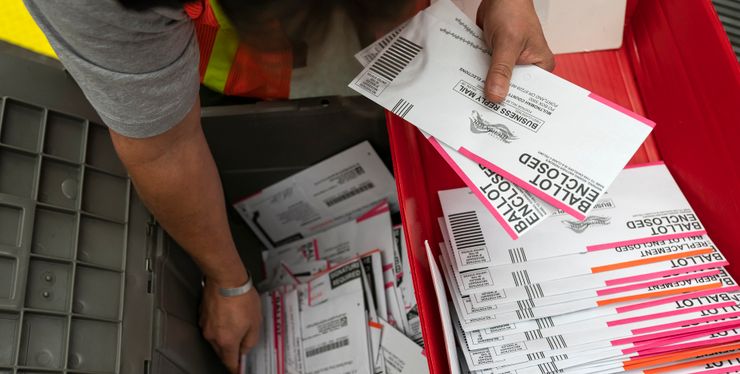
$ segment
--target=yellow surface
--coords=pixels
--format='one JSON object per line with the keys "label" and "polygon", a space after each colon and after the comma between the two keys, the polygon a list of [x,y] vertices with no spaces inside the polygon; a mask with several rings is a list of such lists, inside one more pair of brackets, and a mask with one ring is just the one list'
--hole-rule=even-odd
{"label": "yellow surface", "polygon": [[56,57],[45,36],[35,23],[27,11],[22,0],[0,0],[0,39],[19,46],[50,57]]}

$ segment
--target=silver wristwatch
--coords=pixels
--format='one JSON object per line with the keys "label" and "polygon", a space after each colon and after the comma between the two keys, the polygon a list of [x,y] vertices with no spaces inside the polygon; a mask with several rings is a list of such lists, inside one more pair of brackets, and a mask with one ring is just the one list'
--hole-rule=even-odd
{"label": "silver wristwatch", "polygon": [[226,297],[234,297],[243,295],[249,292],[253,287],[253,279],[250,273],[247,271],[248,278],[247,282],[243,285],[235,288],[219,288],[219,292],[221,296]]}

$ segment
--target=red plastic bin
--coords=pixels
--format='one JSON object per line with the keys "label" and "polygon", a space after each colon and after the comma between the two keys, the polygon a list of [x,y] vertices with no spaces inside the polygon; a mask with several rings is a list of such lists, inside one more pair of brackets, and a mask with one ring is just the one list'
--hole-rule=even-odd
{"label": "red plastic bin", "polygon": [[[740,67],[710,0],[640,0],[628,2],[623,46],[617,50],[564,55],[557,56],[556,74],[657,122],[656,130],[635,155],[630,163],[639,163],[664,160],[715,242],[732,264],[729,269],[733,275],[740,276],[740,202],[738,195],[740,188]],[[392,114],[388,114],[388,127],[402,213],[429,365],[431,373],[449,373],[448,359],[445,352],[441,320],[423,243],[428,239],[435,252],[441,239],[436,219],[442,214],[436,191],[465,186],[417,129]]]}

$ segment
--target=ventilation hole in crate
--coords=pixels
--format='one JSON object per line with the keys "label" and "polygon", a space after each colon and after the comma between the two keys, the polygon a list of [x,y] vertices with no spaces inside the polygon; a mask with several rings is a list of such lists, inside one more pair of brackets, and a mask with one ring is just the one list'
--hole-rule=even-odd
{"label": "ventilation hole in crate", "polygon": [[81,163],[83,141],[85,125],[85,121],[80,119],[75,118],[53,112],[49,112],[47,117],[46,134],[44,138],[44,152],[56,156],[78,163]]}
{"label": "ventilation hole in crate", "polygon": [[85,173],[82,204],[83,210],[113,220],[122,221],[126,220],[128,183],[127,179],[117,177],[87,169]]}
{"label": "ventilation hole in crate", "polygon": [[66,318],[54,316],[26,313],[24,319],[21,340],[21,346],[19,354],[19,364],[23,366],[27,366],[47,368],[61,368],[63,364],[62,356],[66,338]]}
{"label": "ventilation hole in crate", "polygon": [[76,216],[72,214],[44,208],[40,208],[36,211],[33,237],[32,252],[37,254],[60,258],[71,259],[73,255],[76,230]]}
{"label": "ventilation hole in crate", "polygon": [[38,260],[32,259],[29,268],[26,295],[26,306],[30,308],[60,312],[67,312],[69,296],[71,292],[71,279],[72,269],[71,265],[47,261]]}
{"label": "ventilation hole in crate", "polygon": [[0,305],[3,305],[2,301],[10,301],[14,294],[16,271],[16,261],[14,258],[4,257],[0,257]]}
{"label": "ventilation hole in crate", "polygon": [[119,318],[119,310],[121,286],[121,274],[116,272],[96,269],[78,265],[76,274],[73,311],[75,313],[87,316],[118,320]]}
{"label": "ventilation hole in crate", "polygon": [[82,216],[80,222],[80,229],[77,259],[84,262],[110,267],[118,269],[122,269],[123,255],[124,251],[125,229],[124,225],[110,222],[90,217]]}
{"label": "ventilation hole in crate", "polygon": [[0,204],[0,245],[19,247],[21,244],[23,210],[16,207]]}
{"label": "ventilation hole in crate", "polygon": [[0,142],[28,150],[36,152],[39,148],[40,131],[43,119],[43,109],[15,101],[6,101],[4,110],[0,136]]}
{"label": "ventilation hole in crate", "polygon": [[51,160],[45,159],[42,163],[38,200],[42,202],[58,206],[72,209],[76,208],[79,193],[80,169],[78,166]]}
{"label": "ventilation hole in crate", "polygon": [[111,373],[115,372],[118,352],[117,344],[118,338],[118,324],[105,322],[75,319],[72,322],[68,362],[68,367],[74,370]]}
{"label": "ventilation hole in crate", "polygon": [[13,366],[15,359],[15,350],[18,333],[19,316],[17,314],[7,313],[0,313],[0,366]]}
{"label": "ventilation hole in crate", "polygon": [[3,193],[25,198],[32,198],[36,180],[36,175],[37,157],[28,155],[5,148],[0,147],[0,193]]}

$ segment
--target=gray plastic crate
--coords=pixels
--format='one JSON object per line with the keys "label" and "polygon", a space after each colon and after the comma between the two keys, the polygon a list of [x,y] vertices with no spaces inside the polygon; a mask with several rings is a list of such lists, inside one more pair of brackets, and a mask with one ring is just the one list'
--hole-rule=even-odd
{"label": "gray plastic crate", "polygon": [[21,101],[5,97],[0,100],[0,236],[0,364],[1,370],[15,370],[19,373],[50,369],[65,372],[117,373],[119,360],[126,247],[125,234],[127,230],[131,186],[120,165],[95,163],[111,147],[102,136],[88,136],[91,132],[106,131],[101,125]]}
{"label": "gray plastic crate", "polygon": [[[203,337],[198,326],[201,274],[191,259],[158,227],[137,196],[114,151],[107,131],[76,85],[56,63],[33,62],[0,49],[0,218],[0,374],[212,374],[227,373]],[[203,127],[221,175],[227,203],[262,188],[364,140],[369,140],[390,168],[390,154],[383,111],[368,101],[360,97],[311,99],[203,109]],[[261,278],[261,243],[229,206],[230,227],[243,260],[257,278]]]}

